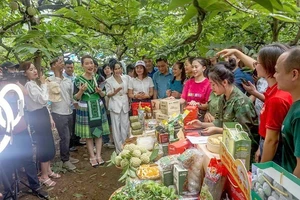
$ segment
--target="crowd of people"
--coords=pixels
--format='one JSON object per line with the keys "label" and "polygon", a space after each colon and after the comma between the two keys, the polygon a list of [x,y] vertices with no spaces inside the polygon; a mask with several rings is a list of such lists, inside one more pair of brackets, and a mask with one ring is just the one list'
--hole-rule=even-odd
{"label": "crowd of people", "polygon": [[[105,163],[101,156],[102,146],[114,148],[118,154],[122,149],[122,145],[129,136],[129,117],[132,103],[139,102],[149,102],[153,99],[174,98],[179,100],[181,104],[198,106],[198,119],[188,122],[192,126],[202,129],[201,134],[208,135],[222,133],[223,129],[223,122],[238,122],[249,135],[252,141],[252,151],[253,162],[261,162],[274,161],[300,179],[300,101],[300,49],[276,43],[265,46],[257,53],[257,59],[249,57],[236,47],[232,47],[221,51],[212,59],[201,57],[190,57],[183,61],[176,61],[171,68],[166,58],[157,58],[155,64],[151,58],[145,56],[134,64],[126,66],[114,58],[100,68],[94,58],[88,55],[82,56],[81,61],[83,71],[81,75],[74,75],[74,63],[61,57],[53,59],[50,63],[52,75],[46,79],[44,74],[39,74],[36,68],[32,62],[21,63],[19,67],[9,62],[4,62],[1,66],[3,71],[23,70],[26,80],[16,82],[22,89],[25,96],[26,115],[14,131],[16,140],[13,145],[18,145],[20,150],[14,156],[19,156],[28,178],[29,183],[35,190],[40,190],[40,183],[49,186],[56,186],[54,179],[61,178],[60,174],[55,173],[51,170],[50,163],[55,155],[55,147],[52,132],[53,128],[57,129],[60,139],[60,157],[64,167],[73,171],[78,160],[70,156],[70,149],[74,148],[75,144],[79,144],[79,139],[85,139],[89,156],[90,166],[96,167]],[[37,146],[37,159],[41,166],[41,173],[39,178],[33,161],[30,135],[26,128],[28,124],[35,133],[31,135]],[[8,147],[3,153],[2,160],[11,158],[11,151]],[[6,171],[11,182],[12,167]],[[16,103],[10,98],[12,107]],[[0,83],[5,85],[5,80]],[[6,190],[8,186],[4,184]]]}

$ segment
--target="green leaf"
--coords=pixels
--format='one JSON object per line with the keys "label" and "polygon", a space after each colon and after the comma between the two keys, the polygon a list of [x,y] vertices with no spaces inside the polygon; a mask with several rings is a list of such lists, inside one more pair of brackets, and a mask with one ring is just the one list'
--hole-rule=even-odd
{"label": "green leaf", "polygon": [[278,14],[271,14],[269,15],[281,21],[288,22],[290,22],[294,23],[298,22],[298,20],[288,17],[284,15]]}
{"label": "green leaf", "polygon": [[281,0],[270,0],[271,3],[273,7],[274,8],[278,10],[282,10],[283,8],[283,6],[281,2],[279,1]]}
{"label": "green leaf", "polygon": [[198,3],[201,8],[205,9],[211,5],[215,3],[219,2],[221,1],[215,0],[198,0]]}
{"label": "green leaf", "polygon": [[195,16],[196,16],[197,12],[196,8],[192,5],[191,4],[188,8],[185,16],[182,20],[182,24],[186,24],[189,20]]}
{"label": "green leaf", "polygon": [[289,12],[287,13],[294,16],[297,15],[297,10],[291,5],[287,5],[289,4],[285,5],[284,3],[283,8],[283,9],[285,12]]}
{"label": "green leaf", "polygon": [[83,195],[78,193],[76,193],[72,195],[75,196],[73,197],[79,198],[83,197]]}
{"label": "green leaf", "polygon": [[213,18],[219,14],[219,11],[212,11],[208,16],[208,21],[212,20]]}
{"label": "green leaf", "polygon": [[150,161],[152,161],[156,158],[157,158],[159,150],[158,145],[157,147],[157,143],[152,151],[151,155],[150,156]]}
{"label": "green leaf", "polygon": [[170,4],[168,9],[171,10],[175,9],[176,8],[184,6],[184,5],[192,2],[194,0],[172,0]]}
{"label": "green leaf", "polygon": [[265,8],[271,12],[273,12],[273,6],[271,2],[269,1],[271,0],[252,0],[255,2]]}
{"label": "green leaf", "polygon": [[207,11],[217,11],[222,12],[231,10],[229,6],[225,3],[221,2],[218,2],[214,3],[205,8]]}
{"label": "green leaf", "polygon": [[120,177],[118,181],[120,182],[125,181],[128,177],[129,173],[128,175],[128,170],[129,168],[128,167],[124,169],[123,172],[124,172],[122,176]]}
{"label": "green leaf", "polygon": [[242,30],[244,31],[246,29],[252,24],[256,22],[256,20],[250,20],[252,19],[249,20],[245,23],[243,25],[241,29]]}

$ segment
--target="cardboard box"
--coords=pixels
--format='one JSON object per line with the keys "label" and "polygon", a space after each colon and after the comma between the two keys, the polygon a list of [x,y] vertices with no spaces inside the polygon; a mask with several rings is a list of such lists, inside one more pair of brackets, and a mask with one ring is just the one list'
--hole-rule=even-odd
{"label": "cardboard box", "polygon": [[174,184],[176,188],[178,194],[181,195],[187,192],[188,192],[187,185],[188,180],[187,178],[188,174],[188,170],[179,165],[175,164],[173,168]]}
{"label": "cardboard box", "polygon": [[185,110],[189,110],[190,111],[188,115],[185,117],[184,122],[185,125],[189,122],[198,118],[198,106],[193,106],[189,105],[185,107]]}
{"label": "cardboard box", "polygon": [[155,115],[155,119],[159,121],[163,121],[164,120],[168,121],[169,117],[169,115],[164,114],[160,112],[157,112]]}
{"label": "cardboard box", "polygon": [[186,139],[182,140],[180,140],[176,142],[172,143],[168,145],[168,154],[171,155],[175,154],[179,154],[183,153],[186,149],[190,148],[192,144]]}
{"label": "cardboard box", "polygon": [[160,109],[162,113],[167,115],[171,115],[175,113],[180,114],[180,101],[177,99],[164,99],[160,101]]}
{"label": "cardboard box", "polygon": [[251,140],[246,132],[242,131],[237,128],[238,123],[232,122],[224,122],[223,127],[223,136],[222,140],[225,145],[232,156],[236,159],[240,159],[244,164],[247,170],[251,169],[250,168],[251,148]]}
{"label": "cardboard box", "polygon": [[151,105],[153,112],[155,110],[159,110],[160,108],[160,101],[162,100],[158,99],[153,99],[155,100],[151,100]]}
{"label": "cardboard box", "polygon": [[162,176],[161,177],[161,182],[162,180],[163,185],[168,186],[172,185],[174,184],[173,169],[172,170],[162,171],[160,172]]}
{"label": "cardboard box", "polygon": [[158,143],[162,144],[163,143],[168,143],[169,141],[169,134],[167,133],[157,133],[157,139]]}
{"label": "cardboard box", "polygon": [[158,119],[156,117],[157,113],[161,113],[161,111],[159,110],[153,110],[153,118],[156,119]]}

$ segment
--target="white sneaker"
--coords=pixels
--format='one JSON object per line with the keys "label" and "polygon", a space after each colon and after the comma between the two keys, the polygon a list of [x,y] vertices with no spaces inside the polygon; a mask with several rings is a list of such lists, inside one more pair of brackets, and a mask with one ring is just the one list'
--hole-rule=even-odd
{"label": "white sneaker", "polygon": [[71,171],[76,169],[76,166],[71,163],[70,161],[67,161],[63,163],[63,168],[67,168],[66,169]]}
{"label": "white sneaker", "polygon": [[115,147],[115,145],[111,143],[108,143],[107,147],[111,149],[114,149]]}
{"label": "white sneaker", "polygon": [[73,164],[75,164],[79,162],[79,160],[72,157],[69,157],[69,161]]}

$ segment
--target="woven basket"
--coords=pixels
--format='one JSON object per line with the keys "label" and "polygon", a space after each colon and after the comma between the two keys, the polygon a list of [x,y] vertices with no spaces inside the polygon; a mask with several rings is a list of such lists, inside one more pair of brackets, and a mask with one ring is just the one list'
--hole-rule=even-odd
{"label": "woven basket", "polygon": [[130,137],[132,138],[127,138],[124,143],[123,143],[121,148],[123,149],[125,145],[133,143],[134,144],[136,144],[137,138],[138,137]]}
{"label": "woven basket", "polygon": [[211,142],[210,138],[215,138],[222,137],[222,134],[215,134],[217,135],[212,135],[208,137],[207,144],[207,148],[210,152],[215,153],[217,153],[218,154],[220,150],[220,144],[218,144],[218,145]]}
{"label": "woven basket", "polygon": [[115,194],[119,192],[123,189],[124,186],[121,187],[117,189],[117,190],[113,192],[109,199],[109,200],[113,200],[111,199],[115,196],[113,195],[117,195]]}

